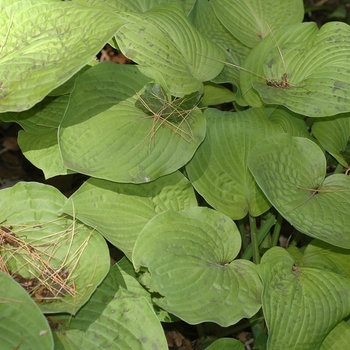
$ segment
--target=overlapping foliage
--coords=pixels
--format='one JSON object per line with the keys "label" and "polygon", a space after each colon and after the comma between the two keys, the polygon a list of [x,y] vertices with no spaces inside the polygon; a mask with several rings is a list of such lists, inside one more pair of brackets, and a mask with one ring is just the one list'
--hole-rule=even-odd
{"label": "overlapping foliage", "polygon": [[[259,312],[265,319],[267,340],[260,348],[306,350],[341,348],[349,341],[350,289],[349,255],[350,241],[350,178],[340,170],[349,166],[350,111],[349,26],[335,21],[318,28],[314,23],[302,23],[303,5],[301,0],[236,1],[224,0],[71,0],[1,0],[0,5],[0,120],[18,122],[23,128],[19,135],[19,144],[25,156],[48,177],[78,172],[91,177],[68,199],[51,187],[34,183],[20,184],[1,192],[0,263],[0,306],[0,343],[5,350],[29,345],[39,349],[168,349],[161,323],[181,319],[191,324],[213,322],[230,327],[245,317],[253,320]],[[136,63],[132,65],[97,63],[93,58],[108,41]],[[283,219],[297,230],[288,249],[276,247]],[[126,256],[110,268],[106,239]],[[208,349],[243,348],[242,344],[232,339],[218,339]],[[232,110],[224,112],[207,106],[231,102]],[[331,155],[338,166],[331,176],[325,172]],[[313,237],[299,250],[293,239],[300,237]],[[251,229],[249,242],[244,227],[246,221]],[[22,316],[32,314],[33,323]]]}

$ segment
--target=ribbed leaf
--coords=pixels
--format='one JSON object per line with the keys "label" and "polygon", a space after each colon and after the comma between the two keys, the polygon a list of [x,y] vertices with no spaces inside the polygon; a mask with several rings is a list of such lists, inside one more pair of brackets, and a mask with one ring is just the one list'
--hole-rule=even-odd
{"label": "ribbed leaf", "polygon": [[167,87],[172,95],[180,97],[196,91],[202,91],[202,82],[212,79],[218,75],[225,65],[217,60],[224,61],[224,54],[214,43],[203,37],[189,21],[179,4],[174,3],[169,5],[155,8],[141,15],[130,15],[128,20],[133,23],[124,25],[117,33],[116,37],[119,46],[124,55],[141,65],[144,73],[155,78],[157,82]]}
{"label": "ribbed leaf", "polygon": [[[350,46],[350,26],[340,22],[331,22],[326,24],[318,31],[312,31],[312,37],[309,31],[310,25],[300,25],[281,28],[255,48],[248,57],[247,61],[244,65],[245,69],[259,73],[262,78],[255,77],[252,85],[259,93],[263,101],[268,104],[277,104],[282,105],[297,113],[313,117],[326,117],[350,111],[350,89],[348,64],[349,60],[348,53]],[[259,61],[253,60],[257,56],[261,57]],[[298,30],[305,27],[305,33]],[[252,74],[245,70],[245,74]]]}
{"label": "ribbed leaf", "polygon": [[[59,144],[65,167],[88,175],[113,181],[122,182],[142,183],[151,181],[161,176],[174,172],[188,162],[204,137],[205,133],[205,118],[201,111],[194,106],[187,110],[182,110],[171,101],[169,102],[165,93],[162,101],[163,111],[152,111],[151,107],[148,114],[134,104],[144,102],[141,95],[150,79],[140,72],[138,66],[124,65],[118,65],[106,62],[90,69],[78,78],[67,109],[59,130]],[[171,116],[176,114],[181,120],[170,120]],[[168,112],[162,115],[166,108]]]}
{"label": "ribbed leaf", "polygon": [[147,222],[157,214],[169,209],[180,210],[197,205],[196,198],[192,187],[186,178],[180,172],[176,172],[170,175],[162,177],[150,183],[137,185],[131,184],[120,184],[91,178],[80,187],[69,199],[63,209],[67,213],[72,214],[73,209],[77,218],[92,227],[94,227],[109,241],[130,257],[136,240],[139,234]]}
{"label": "ribbed leaf", "polygon": [[107,348],[119,350],[153,350],[155,349],[164,350],[168,349],[162,327],[148,301],[142,296],[138,296],[125,290],[125,285],[124,276],[120,274],[117,266],[115,264],[111,269],[108,275],[89,300],[74,317],[63,315],[50,317],[52,322],[56,328],[54,333],[55,345],[55,350],[73,350],[78,349],[91,350]]}
{"label": "ribbed leaf", "polygon": [[0,270],[0,342],[2,350],[25,349],[48,350],[53,348],[53,341],[50,328],[45,318],[38,307],[23,288],[15,282],[13,278]]}
{"label": "ribbed leaf", "polygon": [[304,262],[295,263],[293,257],[285,250],[279,247],[274,247],[263,256],[259,270],[264,288],[262,300],[265,319],[269,331],[268,344],[268,350],[292,349],[297,350],[319,350],[323,341],[330,331],[345,317],[350,314],[350,279],[329,271],[320,269],[312,263]]}
{"label": "ribbed leaf", "polygon": [[56,189],[50,186],[34,183],[19,183],[11,188],[2,190],[0,197],[0,205],[2,209],[0,214],[1,236],[7,240],[0,246],[0,265],[19,283],[25,287],[43,312],[64,312],[75,313],[89,298],[97,286],[107,274],[109,267],[109,257],[107,245],[103,237],[92,229],[85,226],[81,223],[66,216],[60,216],[56,214],[66,201],[65,197]]}
{"label": "ribbed leaf", "polygon": [[238,85],[239,70],[236,66],[241,66],[244,59],[250,51],[250,48],[244,45],[231,34],[221,23],[216,16],[211,2],[204,0],[197,0],[193,9],[190,14],[190,19],[199,32],[219,46],[225,54],[225,66],[221,73],[217,77],[212,80],[218,83],[229,82]]}
{"label": "ribbed leaf", "polygon": [[3,0],[0,18],[0,37],[3,38],[0,50],[0,112],[13,111],[20,111],[28,109],[41,100],[52,90],[66,81],[82,67],[88,63],[93,57],[114,34],[117,29],[125,22],[117,12],[100,9],[98,12],[95,8],[83,6],[75,2],[43,0]]}
{"label": "ribbed leaf", "polygon": [[207,134],[205,139],[186,168],[191,182],[196,189],[211,206],[234,219],[240,219],[246,216],[248,212],[253,216],[257,216],[269,209],[270,204],[257,185],[248,168],[247,161],[248,155],[252,147],[261,140],[268,136],[282,132],[281,126],[269,121],[265,115],[264,109],[251,109],[241,112],[234,113],[230,112],[224,112],[214,109],[207,109],[205,113],[207,120]]}
{"label": "ribbed leaf", "polygon": [[216,15],[226,28],[239,40],[245,45],[249,47],[253,47],[264,38],[277,28],[291,24],[298,23],[303,20],[304,12],[303,2],[299,0],[240,0],[236,1],[226,0],[210,0],[215,10]]}
{"label": "ribbed leaf", "polygon": [[144,279],[150,290],[157,292],[162,296],[154,299],[160,307],[192,324],[208,321],[215,322],[223,326],[234,324],[242,318],[252,316],[260,307],[260,300],[261,286],[256,271],[256,266],[248,260],[234,260],[240,250],[241,242],[240,235],[234,223],[229,217],[208,208],[190,208],[179,212],[167,211],[157,215],[147,223],[137,240],[133,253],[133,262],[136,269],[143,267],[148,269],[148,277]]}
{"label": "ribbed leaf", "polygon": [[350,325],[343,321],[342,321],[331,331],[323,342],[321,347],[320,350],[332,350],[345,349],[349,346],[350,342]]}
{"label": "ribbed leaf", "polygon": [[342,165],[347,168],[350,163],[350,149],[348,149],[348,142],[350,138],[350,114],[348,113],[344,115],[340,115],[335,118],[323,118],[314,122],[312,126],[312,131],[314,135],[325,149]]}
{"label": "ribbed leaf", "polygon": [[[285,89],[281,87],[270,86],[266,84],[273,84],[273,82],[281,83],[282,77],[286,72],[288,80],[293,88],[299,83],[299,80],[292,80],[293,76],[291,72],[303,63],[299,61],[299,56],[292,56],[287,60],[285,51],[282,50],[287,43],[293,43],[296,48],[296,43],[309,42],[318,32],[318,26],[314,23],[310,22],[287,26],[275,31],[273,34],[269,35],[262,41],[253,48],[243,63],[243,67],[240,71],[240,87],[242,95],[247,104],[254,107],[260,107],[264,104],[259,94],[254,88],[259,81],[265,89],[272,89],[275,93],[279,93],[279,90],[283,90],[286,94],[292,90],[291,88]],[[278,59],[274,58],[271,62],[266,59],[271,56],[271,52],[279,55]],[[285,98],[291,102],[291,98],[285,95]],[[276,104],[286,105],[285,102]]]}
{"label": "ribbed leaf", "polygon": [[343,248],[350,248],[350,178],[344,174],[338,174],[326,177],[326,160],[320,148],[313,142],[305,138],[293,137],[287,134],[283,134],[263,140],[251,150],[248,161],[249,167],[255,179],[269,200],[284,217],[296,228],[305,234]]}

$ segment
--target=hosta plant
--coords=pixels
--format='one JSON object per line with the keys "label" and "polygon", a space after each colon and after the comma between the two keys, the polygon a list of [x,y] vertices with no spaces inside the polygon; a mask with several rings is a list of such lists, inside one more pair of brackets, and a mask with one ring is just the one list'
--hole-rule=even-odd
{"label": "hosta plant", "polygon": [[[350,340],[350,252],[350,180],[346,170],[349,166],[350,110],[350,26],[339,22],[330,22],[320,28],[314,23],[302,23],[304,11],[302,0],[71,0],[0,0],[0,120],[21,124],[18,141],[25,156],[48,177],[79,173],[90,177],[69,199],[52,187],[36,183],[21,183],[0,192],[0,343],[2,349],[164,349],[168,348],[162,324],[180,320],[204,330],[206,324],[215,323],[227,329],[227,337],[200,337],[198,347],[202,349],[244,349],[243,344],[231,337],[243,324],[254,332],[255,349],[324,350],[346,348]],[[136,64],[118,65],[109,62],[99,63],[93,58],[108,42]],[[111,267],[106,240],[125,255]],[[284,225],[295,228],[281,244]],[[224,111],[212,106],[228,107]]]}

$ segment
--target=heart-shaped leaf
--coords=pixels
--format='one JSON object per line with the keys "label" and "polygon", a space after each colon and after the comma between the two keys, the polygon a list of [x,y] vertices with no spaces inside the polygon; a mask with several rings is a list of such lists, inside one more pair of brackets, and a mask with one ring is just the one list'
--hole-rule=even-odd
{"label": "heart-shaped leaf", "polygon": [[140,15],[130,15],[130,23],[123,26],[116,34],[118,45],[124,55],[141,65],[144,73],[155,78],[157,82],[167,87],[172,95],[182,97],[196,91],[203,91],[202,82],[212,79],[218,75],[223,68],[224,53],[212,42],[202,36],[188,20],[180,4],[172,3],[172,4],[154,8]]}
{"label": "heart-shaped leaf", "polygon": [[114,265],[105,279],[93,294],[91,298],[79,311],[75,316],[61,315],[50,317],[51,323],[55,326],[54,337],[56,350],[67,350],[76,349],[77,345],[81,349],[88,349],[107,348],[119,350],[153,350],[155,349],[164,350],[168,349],[163,329],[153,309],[145,297],[136,295],[125,290],[125,283],[124,276],[119,273],[118,266]]}
{"label": "heart-shaped leaf", "polygon": [[244,347],[242,343],[238,340],[231,338],[220,338],[212,343],[209,347],[206,348],[206,350],[244,350]]}
{"label": "heart-shaped leaf", "polygon": [[[319,30],[309,24],[302,24],[280,28],[252,50],[244,64],[245,71],[241,76],[241,83],[247,85],[241,90],[246,91],[252,86],[256,89],[265,103],[282,105],[297,113],[313,117],[321,117],[330,116],[350,111],[350,89],[348,63],[349,59],[347,54],[350,48],[350,26],[340,22],[331,22],[326,24]],[[243,79],[245,75],[251,75],[247,82]],[[243,97],[248,101],[248,95],[253,93],[249,93]]]}
{"label": "heart-shaped leaf", "polygon": [[285,250],[279,247],[274,247],[263,256],[259,270],[264,287],[262,299],[264,314],[269,333],[267,346],[269,350],[291,349],[296,350],[319,350],[323,341],[331,330],[345,317],[350,314],[350,279],[332,272],[317,268],[314,264],[304,262],[302,266],[297,265],[292,256]]}
{"label": "heart-shaped leaf", "polygon": [[52,90],[66,81],[90,61],[93,57],[114,34],[117,29],[125,22],[119,13],[102,9],[97,12],[95,8],[83,6],[75,2],[43,0],[28,0],[20,1],[4,0],[2,4],[2,10],[0,14],[0,36],[2,40],[0,52],[0,112],[13,111],[20,111],[28,109],[41,100]]}
{"label": "heart-shaped leaf", "polygon": [[[195,105],[187,110],[179,110],[176,100],[169,102],[166,96],[160,102],[167,110],[167,115],[162,115],[155,113],[146,113],[135,105],[140,101],[149,107],[141,96],[150,79],[141,73],[138,66],[126,65],[118,65],[106,62],[91,68],[77,79],[75,88],[71,95],[68,107],[59,129],[59,145],[65,167],[95,177],[118,182],[144,183],[152,181],[161,176],[172,173],[187,163],[205,136],[205,118],[201,111]],[[176,116],[176,120],[168,120],[169,114]],[[173,114],[168,111],[173,108]]]}
{"label": "heart-shaped leaf", "polygon": [[109,258],[108,249],[105,241],[99,233],[77,221],[74,217],[61,216],[57,214],[67,199],[58,190],[50,186],[34,183],[19,183],[11,188],[2,190],[0,194],[0,205],[2,209],[0,215],[1,226],[0,231],[1,238],[0,263],[2,270],[11,275],[20,284],[25,287],[27,291],[43,312],[62,312],[75,313],[88,299],[109,270]]}
{"label": "heart-shaped leaf", "polygon": [[2,350],[19,349],[29,349],[46,350],[53,349],[53,341],[51,331],[46,319],[37,306],[24,289],[14,281],[12,277],[1,271],[0,272],[0,341]]}
{"label": "heart-shaped leaf", "polygon": [[235,113],[231,112],[222,112],[216,109],[209,109],[204,112],[207,118],[207,134],[205,139],[186,168],[190,180],[196,189],[211,206],[234,219],[241,219],[249,213],[254,216],[258,216],[270,208],[270,204],[257,185],[248,168],[247,159],[251,148],[260,140],[271,135],[282,132],[282,128],[278,125],[269,121],[263,110],[258,108]]}
{"label": "heart-shaped leaf", "polygon": [[234,324],[242,318],[254,315],[260,307],[261,284],[256,272],[256,266],[248,260],[234,260],[241,248],[241,240],[239,232],[233,221],[225,215],[211,209],[194,207],[179,212],[167,211],[157,215],[147,223],[137,240],[133,253],[133,263],[137,270],[145,266],[148,270],[148,276],[144,279],[151,290],[161,295],[154,299],[159,306],[189,323],[194,324],[208,321],[215,322],[223,326]]}
{"label": "heart-shaped leaf", "polygon": [[344,174],[338,174],[326,177],[326,160],[320,148],[313,142],[308,139],[296,137],[292,137],[288,134],[281,134],[264,140],[256,145],[251,151],[248,161],[249,167],[255,179],[269,200],[284,217],[296,228],[305,234],[343,248],[350,248],[350,178]]}
{"label": "heart-shaped leaf", "polygon": [[262,1],[250,0],[239,0],[233,2],[229,0],[211,0],[213,7],[218,18],[229,31],[239,40],[245,45],[249,47],[253,47],[264,38],[277,28],[295,23],[300,23],[304,16],[304,8],[302,0],[289,1],[291,0],[266,0]]}
{"label": "heart-shaped leaf", "polygon": [[162,177],[150,183],[144,184],[122,184],[91,178],[87,181],[71,196],[62,210],[67,213],[72,214],[73,209],[77,218],[88,225],[95,228],[109,241],[130,257],[136,240],[139,234],[147,222],[157,214],[169,209],[180,210],[197,205],[195,194],[192,187],[187,179],[180,172],[176,172],[170,175]]}

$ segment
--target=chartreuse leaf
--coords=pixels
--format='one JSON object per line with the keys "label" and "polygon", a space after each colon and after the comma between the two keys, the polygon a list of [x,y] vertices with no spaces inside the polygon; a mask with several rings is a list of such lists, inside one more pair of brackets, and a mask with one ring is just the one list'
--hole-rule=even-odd
{"label": "chartreuse leaf", "polygon": [[344,174],[338,174],[326,177],[326,160],[320,148],[313,142],[306,138],[292,137],[288,134],[281,134],[266,139],[259,143],[251,150],[248,161],[249,168],[258,184],[274,207],[297,229],[307,235],[344,248],[350,248],[350,178]]}
{"label": "chartreuse leaf", "polygon": [[350,113],[345,113],[332,118],[325,118],[319,119],[313,123],[312,128],[313,135],[317,138],[321,145],[342,165],[347,168],[350,163],[350,150],[348,146],[349,141],[350,137]]}
{"label": "chartreuse leaf", "polygon": [[73,350],[77,349],[92,350],[98,349],[143,350],[151,350],[155,349],[164,350],[168,349],[163,330],[159,321],[151,306],[144,296],[140,296],[125,289],[125,276],[120,274],[118,266],[114,265],[105,279],[98,287],[90,299],[79,311],[75,316],[61,315],[50,317],[52,323],[57,328],[54,332],[55,350]]}
{"label": "chartreuse leaf", "polygon": [[157,214],[169,209],[176,210],[180,210],[197,205],[194,190],[188,181],[180,172],[176,172],[170,175],[162,177],[150,183],[137,185],[133,184],[122,184],[91,178],[82,185],[69,199],[63,209],[64,212],[72,214],[73,207],[77,218],[88,225],[94,227],[109,241],[130,257],[136,240],[139,234],[147,222]]}
{"label": "chartreuse leaf", "polygon": [[[205,117],[195,104],[186,110],[179,110],[174,101],[165,98],[159,102],[163,105],[162,116],[159,111],[153,111],[143,99],[142,94],[150,81],[148,77],[141,73],[138,66],[130,65],[118,65],[107,62],[91,68],[77,79],[75,88],[71,95],[68,107],[59,128],[59,145],[65,167],[69,169],[95,177],[118,182],[142,183],[152,181],[161,176],[174,172],[188,162],[203,139],[205,134]],[[144,107],[148,106],[148,113],[139,107],[139,100]],[[172,116],[176,116],[176,120],[167,120]]]}
{"label": "chartreuse leaf", "polygon": [[152,294],[147,291],[139,282],[136,274],[132,264],[129,260],[124,257],[112,268],[112,272],[116,274],[116,277],[119,282],[119,287],[116,295],[125,296],[142,296],[146,298],[151,306],[153,307],[159,320],[162,322],[171,322],[178,321],[178,318],[168,313],[164,310],[155,305],[152,300]]}
{"label": "chartreuse leaf", "polygon": [[292,256],[285,250],[279,247],[274,247],[263,256],[259,268],[259,272],[264,286],[262,300],[264,314],[269,333],[268,350],[290,349],[297,350],[319,350],[323,341],[331,330],[345,317],[350,314],[350,279],[339,274],[321,269],[314,262],[308,263],[304,262],[302,267],[296,264]]}
{"label": "chartreuse leaf", "polygon": [[309,254],[310,256],[315,255],[319,255],[330,261],[334,264],[336,269],[345,276],[350,278],[350,249],[345,249],[331,245],[325,242],[318,240],[313,240],[307,247],[305,250],[305,254]]}
{"label": "chartreuse leaf", "polygon": [[[309,42],[319,32],[316,23],[310,22],[308,23],[302,23],[283,27],[275,31],[266,37],[252,49],[246,58],[240,70],[240,90],[243,98],[248,105],[254,107],[261,107],[264,103],[261,95],[255,90],[256,86],[261,86],[259,93],[263,88],[270,89],[276,93],[280,93],[279,90],[283,90],[286,94],[292,90],[291,87],[295,88],[301,79],[297,80],[293,78],[295,74],[291,74],[296,68],[296,63],[300,66],[299,56],[291,56],[287,59],[285,50],[282,48],[289,47],[297,47],[297,44],[301,45],[303,41]],[[278,87],[282,82],[285,72],[290,88]],[[266,59],[276,52],[279,54],[279,59],[274,58]],[[308,96],[305,89],[304,94],[305,101],[308,101]],[[289,99],[289,104],[292,100],[291,97],[287,96],[284,98]],[[278,60],[280,70],[275,66]],[[287,105],[279,102],[275,104]]]}
{"label": "chartreuse leaf", "polygon": [[81,67],[85,66],[125,21],[118,12],[106,10],[83,6],[75,2],[69,2],[45,0],[27,0],[23,1],[3,0],[0,18],[0,36],[2,40],[0,48],[0,112],[13,111],[20,111],[28,109],[41,100],[52,90],[66,81],[78,71]]}
{"label": "chartreuse leaf", "polygon": [[218,83],[229,82],[233,83],[238,87],[239,75],[239,70],[237,67],[241,66],[244,59],[250,51],[250,48],[244,45],[231,34],[221,23],[216,16],[211,2],[204,0],[197,0],[189,16],[190,19],[199,32],[214,42],[220,47],[225,54],[225,66],[221,73],[217,77],[211,80]]}
{"label": "chartreuse leaf", "polygon": [[223,62],[225,54],[212,42],[202,36],[187,18],[180,4],[173,3],[168,5],[154,8],[140,15],[130,14],[129,23],[123,26],[116,34],[118,45],[124,55],[141,65],[140,69],[147,75],[151,76],[165,88],[169,89],[171,94],[178,97],[182,97],[196,91],[203,91],[202,82],[212,79],[220,73],[224,66]]}
{"label": "chartreuse leaf", "polygon": [[31,299],[26,291],[8,275],[0,270],[0,341],[2,350],[25,349],[29,349],[46,350],[53,349],[53,341],[51,331],[47,321],[36,304]]}
{"label": "chartreuse leaf", "polygon": [[223,326],[234,324],[244,317],[250,317],[256,313],[260,307],[261,283],[257,275],[256,266],[248,260],[234,260],[241,248],[241,240],[239,232],[233,221],[223,214],[208,208],[193,207],[179,212],[170,210],[159,214],[147,223],[136,242],[132,257],[134,266],[138,270],[144,267],[148,269],[147,278],[143,279],[150,290],[160,294],[153,301],[164,309],[191,324],[195,324],[207,321],[215,322]]}
{"label": "chartreuse leaf", "polygon": [[7,237],[6,243],[2,245],[0,252],[1,265],[22,285],[28,285],[27,290],[43,312],[66,312],[74,314],[88,299],[109,270],[109,256],[106,242],[100,234],[73,218],[57,215],[59,209],[64,205],[66,198],[55,188],[37,183],[19,183],[13,187],[1,191],[0,202],[1,209],[0,218],[2,236]]}
{"label": "chartreuse leaf", "polygon": [[269,120],[281,126],[284,132],[291,134],[293,136],[298,136],[307,138],[311,138],[310,134],[309,134],[307,126],[304,119],[305,117],[297,114],[281,106],[277,106],[269,108],[265,108],[265,112]]}
{"label": "chartreuse leaf", "polygon": [[[21,130],[18,135],[18,143],[23,153],[28,160],[37,167],[43,170],[45,177],[48,178],[58,175],[63,175],[73,173],[64,166],[58,144],[58,128],[68,104],[69,96],[65,95],[57,97],[47,97],[29,110],[18,113],[16,122],[20,124],[24,130]],[[14,115],[16,113],[10,113]]]}
{"label": "chartreuse leaf", "polygon": [[206,348],[206,350],[244,350],[244,347],[242,343],[238,340],[231,338],[220,338],[212,343],[209,347]]}
{"label": "chartreuse leaf", "polygon": [[249,47],[254,47],[260,41],[276,29],[280,27],[296,23],[300,23],[303,19],[304,15],[304,10],[303,1],[299,0],[292,1],[288,0],[277,1],[275,0],[241,0],[233,2],[229,0],[211,0],[213,7],[218,18],[229,31],[239,40],[245,45]]}
{"label": "chartreuse leaf", "polygon": [[323,342],[321,347],[320,350],[332,350],[345,349],[349,346],[350,340],[350,325],[343,321],[342,321],[330,332]]}
{"label": "chartreuse leaf", "polygon": [[248,168],[247,159],[251,148],[261,140],[268,136],[283,132],[282,128],[278,125],[269,121],[266,116],[263,109],[257,108],[235,113],[231,112],[224,112],[214,109],[209,109],[204,112],[207,118],[207,134],[205,139],[186,168],[190,180],[195,188],[211,206],[234,219],[240,219],[246,216],[248,212],[254,216],[260,215],[270,208],[270,204],[257,185]]}
{"label": "chartreuse leaf", "polygon": [[[265,103],[282,105],[295,112],[312,117],[321,117],[330,116],[350,111],[350,89],[348,64],[349,60],[348,52],[350,48],[350,26],[340,22],[332,22],[325,24],[320,30],[308,32],[311,26],[297,25],[281,28],[253,49],[244,65],[245,69],[250,70],[260,66],[258,72],[262,77],[251,84],[258,92]],[[258,61],[253,60],[257,55],[262,58]],[[305,27],[305,33],[298,30]],[[246,70],[244,74],[251,74]],[[261,68],[264,73],[260,74]]]}

